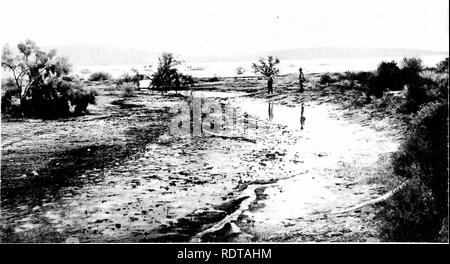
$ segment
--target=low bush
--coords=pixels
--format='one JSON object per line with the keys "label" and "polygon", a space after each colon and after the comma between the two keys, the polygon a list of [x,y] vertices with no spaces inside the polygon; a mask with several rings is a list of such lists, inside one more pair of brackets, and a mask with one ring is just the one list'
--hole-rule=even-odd
{"label": "low bush", "polygon": [[246,71],[246,69],[244,67],[240,66],[236,68],[236,73],[237,75],[241,75],[245,73]]}
{"label": "low bush", "polygon": [[8,112],[13,106],[13,99],[14,97],[18,97],[20,95],[20,91],[15,84],[13,79],[9,78],[1,80],[1,85],[2,94],[1,101],[1,109],[2,113]]}
{"label": "low bush", "polygon": [[111,75],[109,73],[98,71],[100,72],[95,72],[90,75],[88,79],[90,81],[103,81],[111,79]]}
{"label": "low bush", "polygon": [[205,82],[217,82],[221,80],[216,76],[213,77],[207,78],[207,79],[203,81]]}
{"label": "low bush", "polygon": [[381,62],[377,69],[376,73],[377,83],[379,89],[388,90],[392,90],[394,91],[401,90],[403,86],[402,83],[402,72],[395,61],[390,61],[392,62]]}
{"label": "low bush", "polygon": [[358,72],[346,72],[343,78],[348,80],[352,80],[357,82],[362,85],[368,85],[370,80],[373,78],[374,78],[375,74],[373,72],[369,72],[362,71]]}
{"label": "low bush", "polygon": [[96,92],[84,90],[78,82],[57,81],[42,86],[38,89],[33,89],[31,96],[26,97],[22,103],[22,113],[26,116],[44,118],[50,118],[63,117],[73,115],[78,115],[86,113],[88,104],[95,104],[95,100]]}
{"label": "low bush", "polygon": [[319,80],[319,84],[324,85],[331,83],[333,80],[330,75],[329,73],[326,73],[321,75]]}
{"label": "low bush", "polygon": [[398,67],[395,61],[390,62],[381,62],[377,69],[376,73],[372,76],[368,75],[367,78],[368,91],[368,95],[372,95],[377,98],[381,98],[386,91],[391,90],[401,90],[403,86],[402,80],[402,76],[400,68]]}
{"label": "low bush", "polygon": [[131,97],[135,96],[135,86],[133,84],[129,83],[126,83],[122,85],[122,96],[125,97]]}
{"label": "low bush", "polygon": [[447,73],[448,75],[449,69],[449,59],[448,57],[443,60],[444,61],[439,62],[436,66],[436,71],[440,73]]}

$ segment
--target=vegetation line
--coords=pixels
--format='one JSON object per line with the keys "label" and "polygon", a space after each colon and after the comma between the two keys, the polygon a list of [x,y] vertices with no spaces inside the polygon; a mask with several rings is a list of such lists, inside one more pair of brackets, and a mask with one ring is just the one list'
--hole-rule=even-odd
{"label": "vegetation line", "polygon": [[379,197],[371,200],[360,203],[344,210],[339,212],[333,213],[337,215],[346,213],[351,212],[370,205],[374,205],[387,200],[400,191],[405,188],[409,181],[406,181],[394,189]]}

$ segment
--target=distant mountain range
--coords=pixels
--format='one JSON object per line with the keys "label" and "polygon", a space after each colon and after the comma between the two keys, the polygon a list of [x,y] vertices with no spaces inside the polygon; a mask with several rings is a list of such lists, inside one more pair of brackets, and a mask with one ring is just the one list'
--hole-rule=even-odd
{"label": "distant mountain range", "polygon": [[[183,56],[183,54],[179,54],[182,59],[187,62],[206,62],[229,61],[246,61],[255,60],[259,57],[270,55],[276,56],[281,60],[285,60],[290,59],[294,60],[311,59],[326,59],[372,57],[407,57],[433,55],[448,55],[448,52],[440,52],[427,50],[409,49],[375,48],[349,48],[316,47],[314,48],[301,48],[295,49],[279,50],[268,52],[233,53],[223,55],[219,54],[213,55],[194,55]],[[150,64],[156,61],[159,54],[159,52],[140,50],[132,48],[128,49],[122,48],[104,46],[86,45],[71,45],[56,47],[59,55],[66,56],[73,65],[85,66],[92,65],[123,65]]]}
{"label": "distant mountain range", "polygon": [[55,47],[58,55],[68,57],[71,64],[83,66],[96,65],[123,65],[148,64],[157,60],[159,53],[155,52],[150,52],[131,48],[129,49],[106,46],[86,45],[68,45],[66,46]]}

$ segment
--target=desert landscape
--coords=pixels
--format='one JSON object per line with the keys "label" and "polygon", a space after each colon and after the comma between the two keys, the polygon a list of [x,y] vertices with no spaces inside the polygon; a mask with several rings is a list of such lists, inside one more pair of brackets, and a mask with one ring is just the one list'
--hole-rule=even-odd
{"label": "desert landscape", "polygon": [[[124,95],[123,88],[110,81],[86,82],[86,88],[97,90],[96,105],[89,106],[89,113],[83,116],[52,120],[15,118],[6,116],[2,117],[2,240],[17,242],[64,242],[71,237],[83,242],[224,242],[243,242],[380,241],[379,231],[380,219],[376,217],[381,203],[364,204],[385,195],[405,182],[392,174],[391,155],[406,137],[407,116],[397,113],[392,105],[382,107],[378,101],[360,105],[365,100],[362,92],[343,88],[345,80],[321,85],[321,74],[310,74],[305,92],[299,93],[295,74],[277,77],[274,95],[267,95],[265,89],[266,80],[259,78],[221,78],[200,80],[188,91],[163,93],[146,88],[136,89],[132,95]],[[197,99],[202,99],[204,106],[199,111],[207,116],[199,125],[206,131],[189,131],[189,110]],[[301,129],[301,104],[304,108],[305,122]],[[216,128],[210,128],[215,121]]]}
{"label": "desert landscape", "polygon": [[[211,6],[193,1],[192,5],[182,2],[168,20],[160,11],[174,8],[164,4],[154,13],[116,3],[110,5],[111,12],[98,19],[98,12],[74,3],[68,4],[72,9],[85,12],[86,20],[61,12],[54,15],[61,21],[67,20],[67,29],[57,31],[68,40],[47,33],[31,34],[25,24],[9,30],[7,43],[3,43],[1,81],[1,116],[0,243],[313,243],[376,243],[401,242],[448,243],[448,49],[443,48],[442,36],[422,25],[406,31],[417,17],[412,11],[398,21],[392,10],[402,10],[398,3],[388,10],[378,3],[371,6],[351,3],[360,13],[340,9],[333,3],[307,6],[309,12],[300,17],[289,5],[283,6],[243,4]],[[20,6],[10,3],[4,14],[15,19]],[[42,7],[29,4],[27,20],[32,19]],[[410,7],[417,13],[424,4],[417,4]],[[124,10],[134,11],[118,22]],[[398,23],[401,38],[390,22]],[[417,42],[418,31],[425,35]],[[312,26],[317,19],[325,22]]]}

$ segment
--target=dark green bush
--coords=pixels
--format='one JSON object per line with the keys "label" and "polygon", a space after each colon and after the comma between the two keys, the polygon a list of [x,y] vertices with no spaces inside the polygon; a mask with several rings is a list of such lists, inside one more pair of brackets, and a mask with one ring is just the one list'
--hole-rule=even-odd
{"label": "dark green bush", "polygon": [[105,72],[102,72],[98,71],[100,72],[95,72],[90,75],[88,79],[90,81],[103,81],[111,79],[111,75],[110,74]]}

